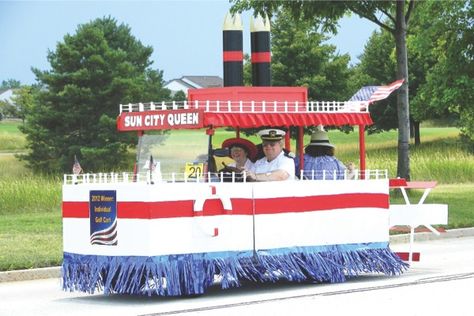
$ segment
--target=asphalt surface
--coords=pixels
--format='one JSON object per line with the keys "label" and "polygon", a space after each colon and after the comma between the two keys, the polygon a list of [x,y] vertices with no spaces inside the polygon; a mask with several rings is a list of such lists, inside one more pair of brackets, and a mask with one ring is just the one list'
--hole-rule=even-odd
{"label": "asphalt surface", "polygon": [[[36,280],[5,282],[0,283],[0,316],[43,315],[217,315],[337,315],[345,313],[356,315],[473,315],[472,300],[472,289],[474,289],[474,229],[448,231],[440,237],[428,233],[417,234],[413,250],[421,252],[421,261],[413,263],[410,269],[402,275],[393,277],[371,274],[363,275],[339,284],[302,284],[286,283],[258,285],[248,284],[240,288],[228,290],[212,288],[205,295],[194,298],[168,298],[94,294],[62,292],[59,277]],[[392,238],[391,247],[394,251],[408,251],[407,236],[397,236]]]}

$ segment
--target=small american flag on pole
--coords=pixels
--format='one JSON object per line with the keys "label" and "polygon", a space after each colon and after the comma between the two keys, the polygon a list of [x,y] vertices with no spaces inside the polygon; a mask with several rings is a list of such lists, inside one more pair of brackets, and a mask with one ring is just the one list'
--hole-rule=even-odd
{"label": "small american flag on pole", "polygon": [[368,101],[369,104],[387,98],[391,93],[399,88],[403,83],[405,79],[400,79],[388,85],[384,86],[367,86],[363,87],[353,95],[349,101]]}
{"label": "small american flag on pole", "polygon": [[74,162],[73,166],[72,171],[74,175],[79,175],[82,171],[81,165],[80,164],[75,154],[74,157]]}

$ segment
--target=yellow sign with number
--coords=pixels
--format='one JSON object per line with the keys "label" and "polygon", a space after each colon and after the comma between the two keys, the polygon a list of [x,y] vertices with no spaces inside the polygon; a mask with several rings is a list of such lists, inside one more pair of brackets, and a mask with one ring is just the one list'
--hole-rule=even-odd
{"label": "yellow sign with number", "polygon": [[185,174],[186,178],[191,179],[203,178],[204,163],[186,163],[185,168]]}

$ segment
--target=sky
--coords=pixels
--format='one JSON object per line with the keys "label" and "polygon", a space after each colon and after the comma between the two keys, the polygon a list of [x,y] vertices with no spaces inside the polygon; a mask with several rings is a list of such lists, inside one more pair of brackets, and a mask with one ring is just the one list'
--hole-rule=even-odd
{"label": "sky", "polygon": [[[227,0],[125,1],[10,1],[0,0],[0,81],[11,79],[19,80],[23,84],[35,84],[35,77],[31,70],[32,67],[42,70],[50,69],[47,57],[48,51],[54,51],[58,42],[62,42],[66,34],[75,35],[77,26],[105,16],[111,16],[121,23],[127,24],[131,29],[131,33],[144,45],[153,47],[152,68],[162,70],[166,81],[186,75],[216,75],[222,77],[222,27],[225,15],[231,6]],[[363,51],[364,45],[376,27],[374,23],[355,17],[341,20],[338,35],[330,39],[329,43],[336,45],[339,54],[350,53],[352,64],[357,63],[357,58]],[[250,43],[249,28],[251,12],[244,12],[242,16],[243,26],[244,53],[250,53]]]}

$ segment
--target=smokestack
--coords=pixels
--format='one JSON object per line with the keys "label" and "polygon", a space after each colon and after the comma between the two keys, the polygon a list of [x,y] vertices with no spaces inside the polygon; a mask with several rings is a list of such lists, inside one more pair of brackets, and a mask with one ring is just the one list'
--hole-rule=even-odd
{"label": "smokestack", "polygon": [[268,16],[265,16],[265,20],[260,14],[255,17],[251,17],[250,25],[251,37],[251,51],[252,73],[252,86],[271,86],[271,73],[270,64],[271,60],[270,47],[270,22]]}
{"label": "smokestack", "polygon": [[230,15],[228,12],[225,17],[223,28],[223,64],[224,86],[243,86],[243,47],[242,24],[240,14]]}

